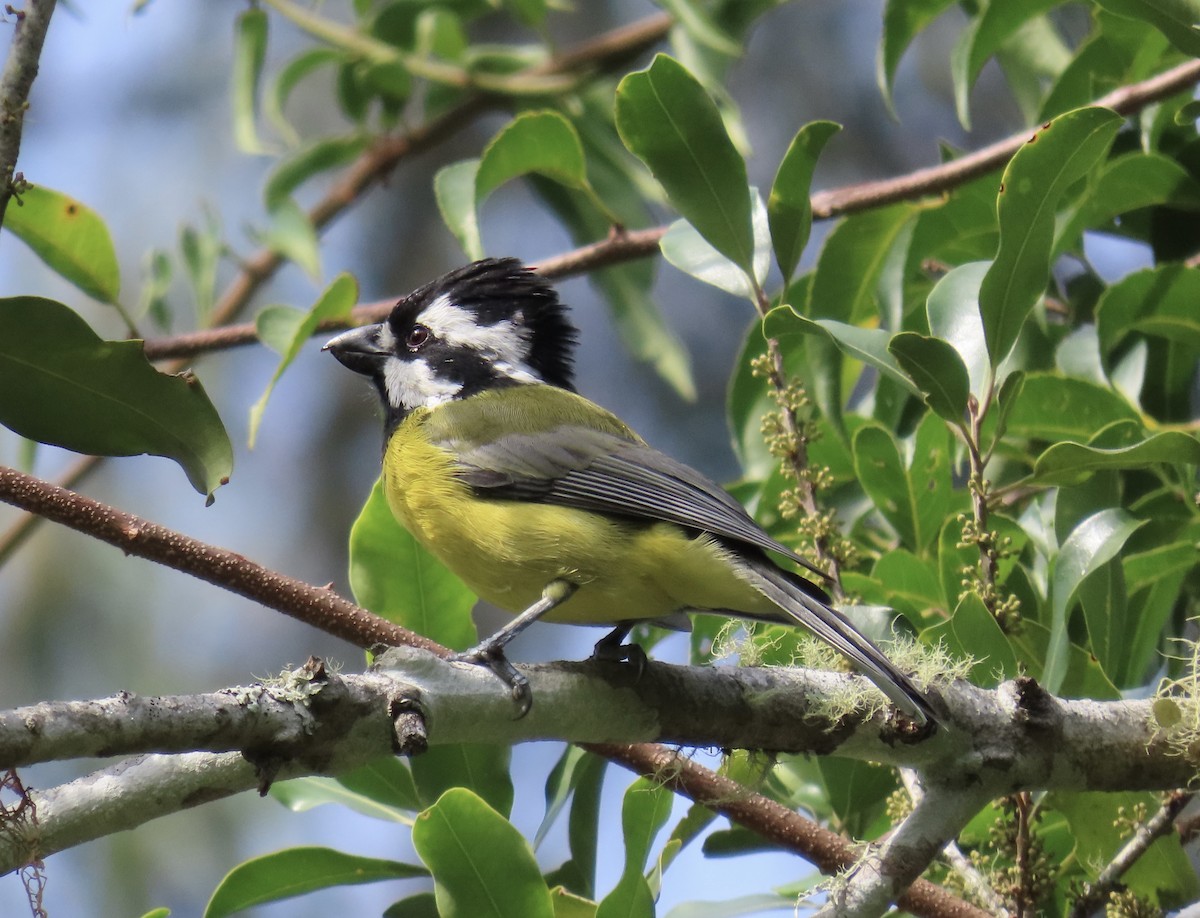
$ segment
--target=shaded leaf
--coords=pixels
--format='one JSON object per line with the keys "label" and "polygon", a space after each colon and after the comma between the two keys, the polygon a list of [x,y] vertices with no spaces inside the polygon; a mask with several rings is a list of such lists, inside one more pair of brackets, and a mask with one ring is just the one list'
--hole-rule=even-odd
{"label": "shaded leaf", "polygon": [[1008,417],[1009,434],[1013,436],[1047,440],[1053,442],[1064,440],[1087,442],[1099,430],[1116,421],[1125,420],[1140,421],[1139,414],[1123,398],[1110,389],[1085,381],[1040,372],[1026,374],[1019,392],[1013,400]]}
{"label": "shaded leaf", "polygon": [[259,138],[256,123],[258,93],[267,44],[268,24],[266,12],[256,7],[239,14],[235,24],[235,38],[231,80],[231,91],[233,110],[233,133],[237,148],[243,153],[258,154],[267,152],[267,148]]}
{"label": "shaded leaf", "polygon": [[892,108],[892,93],[894,78],[902,56],[915,37],[952,4],[954,0],[886,0],[883,11],[883,29],[877,61],[877,79],[887,105]]}
{"label": "shaded leaf", "polygon": [[1200,36],[1194,26],[1200,19],[1200,5],[1193,0],[1097,0],[1099,6],[1126,18],[1142,20],[1154,26],[1177,48],[1192,57],[1200,56]]}
{"label": "shaded leaf", "polygon": [[357,856],[326,847],[297,847],[250,859],[230,871],[216,888],[205,909],[204,918],[221,918],[254,906],[285,899],[332,887],[427,876],[425,868],[400,862]]}
{"label": "shaded leaf", "polygon": [[817,261],[806,314],[815,318],[826,318],[848,322],[860,322],[874,317],[879,313],[876,286],[889,253],[908,222],[915,217],[916,212],[910,204],[902,203],[857,214],[843,219],[826,238]]}
{"label": "shaded leaf", "polygon": [[1039,456],[1034,466],[1034,479],[1044,484],[1076,484],[1098,470],[1109,468],[1125,469],[1146,467],[1155,464],[1175,463],[1200,465],[1200,442],[1195,437],[1179,431],[1164,431],[1122,448],[1105,449],[1072,442],[1055,443]]}
{"label": "shaded leaf", "polygon": [[900,366],[924,393],[926,402],[934,412],[951,423],[960,423],[965,413],[969,394],[969,382],[966,370],[958,353],[950,343],[939,338],[930,337],[911,332],[902,332],[891,339],[887,347]]}
{"label": "shaded leaf", "polygon": [[479,797],[493,810],[506,818],[511,810],[514,792],[510,771],[511,749],[504,746],[476,744],[452,744],[434,746],[410,761],[415,785],[421,800],[426,803],[438,800],[443,794],[456,788],[466,789]]}
{"label": "shaded leaf", "polygon": [[809,238],[812,219],[810,196],[811,181],[818,157],[829,139],[841,129],[840,125],[827,121],[816,121],[804,125],[795,135],[782,159],[771,188],[767,208],[770,236],[777,262],[786,282],[790,281]]}
{"label": "shaded leaf", "polygon": [[1109,361],[1117,346],[1132,332],[1139,332],[1176,342],[1194,351],[1200,351],[1200,311],[1195,307],[1200,300],[1200,270],[1176,263],[1134,272],[1107,288],[1096,305],[1096,324],[1102,355]]}
{"label": "shaded leaf", "polygon": [[274,210],[285,202],[300,185],[317,174],[345,165],[357,157],[367,147],[367,137],[356,134],[348,136],[324,138],[308,145],[283,159],[272,169],[264,188],[264,202],[268,210]]}
{"label": "shaded leaf", "polygon": [[24,437],[87,454],[114,456],[149,454],[170,458],[180,464],[196,491],[210,495],[232,473],[232,446],[220,418],[196,376],[161,374],[145,359],[140,341],[103,341],[81,317],[59,302],[37,297],[0,298],[0,422]]}
{"label": "shaded leaf", "polygon": [[[673,222],[660,242],[660,249],[666,260],[680,270],[704,282],[737,296],[754,302],[756,298],[754,289],[744,271],[717,251],[685,219]],[[751,192],[754,204],[753,226],[755,243],[754,260],[754,278],[760,286],[765,282],[770,265],[770,234],[768,230],[767,210],[757,192],[752,187]]]}
{"label": "shaded leaf", "polygon": [[[384,803],[352,790],[336,779],[320,776],[313,776],[278,782],[271,785],[270,795],[294,812],[304,812],[319,806],[333,804],[344,806],[367,817],[410,825],[413,820],[412,814],[398,807]],[[410,809],[414,810],[418,808],[414,797]]]}
{"label": "shaded leaf", "polygon": [[575,188],[584,188],[587,183],[582,145],[573,125],[562,115],[553,110],[521,113],[502,129],[486,147],[481,157],[475,183],[475,195],[477,208],[496,188],[516,177],[536,173]]}

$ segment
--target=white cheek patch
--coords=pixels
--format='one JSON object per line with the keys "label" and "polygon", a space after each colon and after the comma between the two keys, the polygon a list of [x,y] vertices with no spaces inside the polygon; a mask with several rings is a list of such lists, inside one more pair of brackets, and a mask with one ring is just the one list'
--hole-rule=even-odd
{"label": "white cheek patch", "polygon": [[472,312],[452,303],[448,296],[442,294],[417,316],[416,322],[428,328],[432,335],[453,348],[470,348],[488,357],[497,371],[513,379],[532,382],[540,380],[526,364],[529,347],[529,331],[512,320],[503,320],[491,325],[480,325]]}
{"label": "white cheek patch", "polygon": [[395,345],[395,336],[387,322],[382,322],[378,327],[378,342],[381,349],[387,351],[393,350]]}
{"label": "white cheek patch", "polygon": [[453,399],[463,389],[460,383],[436,376],[428,364],[421,360],[406,361],[391,356],[385,363],[383,377],[390,404],[410,411],[419,407],[433,407]]}

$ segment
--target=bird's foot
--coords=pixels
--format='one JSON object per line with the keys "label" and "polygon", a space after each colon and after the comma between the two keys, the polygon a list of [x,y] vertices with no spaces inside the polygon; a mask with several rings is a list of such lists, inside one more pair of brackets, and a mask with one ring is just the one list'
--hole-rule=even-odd
{"label": "bird's foot", "polygon": [[485,643],[467,651],[454,654],[447,658],[453,662],[462,662],[482,666],[488,669],[509,687],[511,697],[517,708],[517,713],[513,720],[521,720],[531,709],[533,699],[528,679],[516,669],[504,654],[502,649],[489,646]]}
{"label": "bird's foot", "polygon": [[628,635],[628,630],[618,629],[595,644],[592,659],[600,661],[619,662],[628,662],[635,670],[635,680],[640,679],[648,663],[648,659],[644,650],[641,646],[635,643],[623,643],[624,638]]}

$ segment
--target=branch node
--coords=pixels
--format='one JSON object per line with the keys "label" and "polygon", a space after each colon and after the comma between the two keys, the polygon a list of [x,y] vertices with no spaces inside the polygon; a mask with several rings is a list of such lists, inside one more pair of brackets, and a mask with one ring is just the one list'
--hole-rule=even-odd
{"label": "branch node", "polygon": [[398,693],[389,698],[388,713],[393,725],[392,743],[395,754],[407,756],[420,755],[428,749],[428,736],[426,726],[426,714],[418,699],[406,694]]}

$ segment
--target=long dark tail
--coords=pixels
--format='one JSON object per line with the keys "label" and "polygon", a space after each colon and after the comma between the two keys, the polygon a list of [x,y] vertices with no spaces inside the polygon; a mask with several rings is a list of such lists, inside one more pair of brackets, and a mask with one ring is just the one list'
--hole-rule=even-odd
{"label": "long dark tail", "polygon": [[822,600],[823,592],[806,581],[779,568],[765,557],[742,556],[739,560],[753,575],[754,586],[790,617],[851,660],[896,706],[920,721],[938,722],[928,701],[907,676],[900,672],[883,653],[840,614]]}

